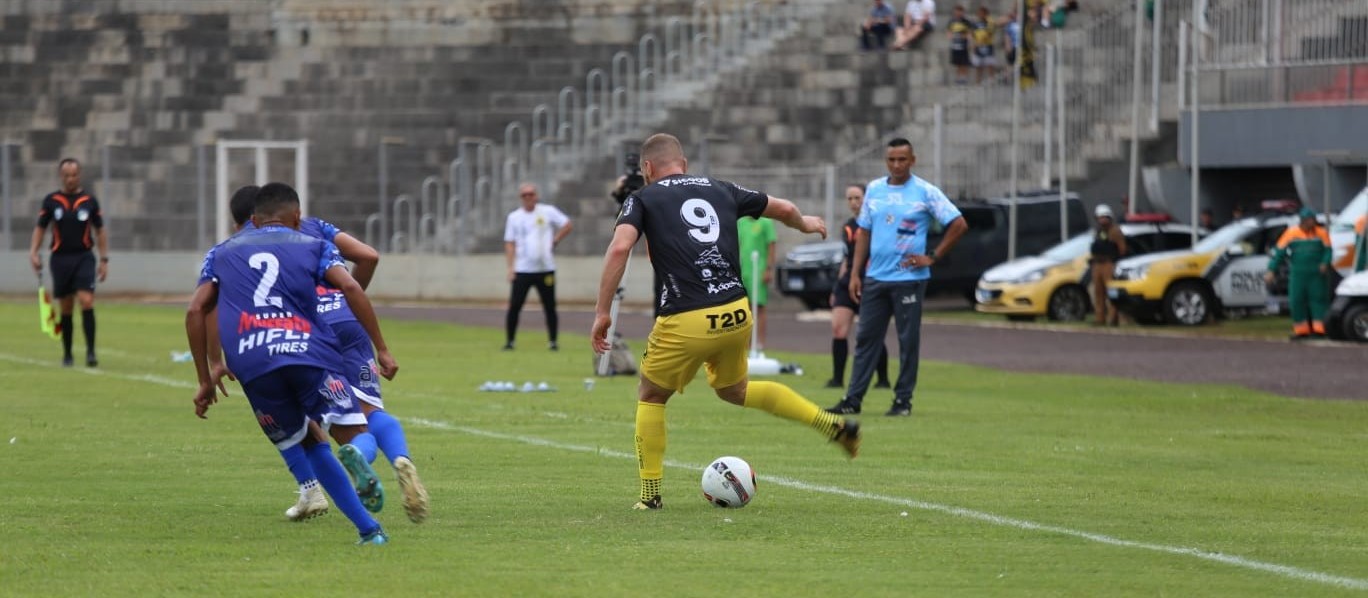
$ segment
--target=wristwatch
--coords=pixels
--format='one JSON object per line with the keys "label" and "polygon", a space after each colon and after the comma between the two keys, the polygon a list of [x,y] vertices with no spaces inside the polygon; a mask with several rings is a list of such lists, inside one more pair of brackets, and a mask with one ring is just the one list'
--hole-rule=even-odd
{"label": "wristwatch", "polygon": [[936,252],[933,248],[932,250],[928,251],[927,256],[928,257],[932,260],[936,260]]}
{"label": "wristwatch", "polygon": [[103,257],[99,258],[100,263],[107,263],[110,261],[108,257]]}

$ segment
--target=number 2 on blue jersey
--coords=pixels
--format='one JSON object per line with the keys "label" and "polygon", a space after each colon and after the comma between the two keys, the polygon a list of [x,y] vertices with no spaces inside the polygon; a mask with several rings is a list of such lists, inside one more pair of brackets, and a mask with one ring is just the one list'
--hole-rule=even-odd
{"label": "number 2 on blue jersey", "polygon": [[279,260],[272,254],[263,252],[251,255],[248,260],[249,266],[257,270],[263,270],[263,275],[253,295],[253,302],[255,307],[268,307],[273,306],[279,308],[283,307],[282,299],[278,296],[269,295],[278,277],[279,271]]}

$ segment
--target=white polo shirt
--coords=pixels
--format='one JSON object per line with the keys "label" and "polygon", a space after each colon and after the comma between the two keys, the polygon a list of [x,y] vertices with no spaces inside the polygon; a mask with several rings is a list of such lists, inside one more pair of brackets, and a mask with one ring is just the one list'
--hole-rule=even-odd
{"label": "white polo shirt", "polygon": [[909,0],[905,12],[911,18],[913,22],[919,21],[925,16],[928,23],[934,26],[935,22],[935,4],[934,0]]}
{"label": "white polo shirt", "polygon": [[554,271],[555,267],[553,255],[554,233],[569,222],[569,217],[553,206],[539,203],[530,211],[519,208],[510,213],[507,218],[504,238],[505,242],[513,242],[515,247],[514,272],[519,273],[534,273]]}

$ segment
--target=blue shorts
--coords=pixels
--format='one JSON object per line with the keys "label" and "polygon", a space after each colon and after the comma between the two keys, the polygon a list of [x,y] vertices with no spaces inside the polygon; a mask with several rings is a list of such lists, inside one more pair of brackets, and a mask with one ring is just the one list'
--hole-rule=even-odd
{"label": "blue shorts", "polygon": [[279,449],[284,450],[300,442],[307,433],[307,420],[311,419],[322,424],[359,425],[367,423],[344,377],[316,367],[293,365],[279,368],[243,384],[243,389],[263,432]]}
{"label": "blue shorts", "polygon": [[364,328],[358,321],[352,320],[331,325],[337,335],[342,349],[343,364],[342,369],[355,397],[379,409],[384,408],[381,396],[380,380],[372,343]]}

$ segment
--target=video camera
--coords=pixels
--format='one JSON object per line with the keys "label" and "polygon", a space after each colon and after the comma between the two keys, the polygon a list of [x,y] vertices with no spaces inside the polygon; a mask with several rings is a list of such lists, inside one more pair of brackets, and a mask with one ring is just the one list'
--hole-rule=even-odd
{"label": "video camera", "polygon": [[640,156],[636,153],[627,153],[624,160],[624,172],[622,183],[611,194],[620,207],[629,195],[644,187],[646,183],[640,168]]}

